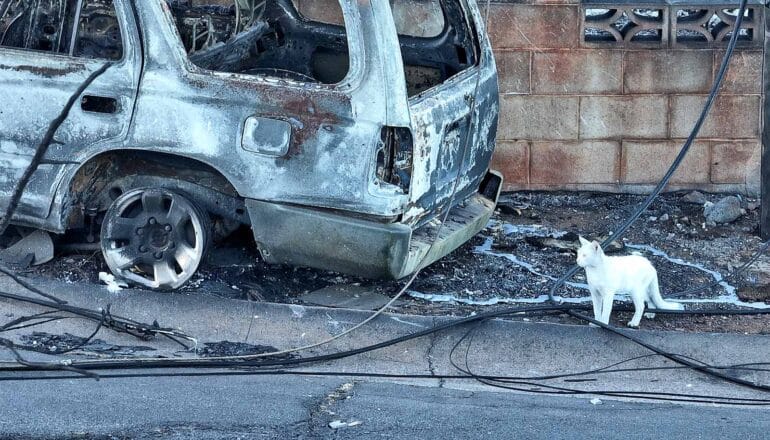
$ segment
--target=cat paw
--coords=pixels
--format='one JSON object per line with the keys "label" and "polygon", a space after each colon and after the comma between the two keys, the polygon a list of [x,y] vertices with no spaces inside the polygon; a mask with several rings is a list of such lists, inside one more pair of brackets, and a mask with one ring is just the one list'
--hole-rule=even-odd
{"label": "cat paw", "polygon": [[638,329],[640,323],[629,322],[627,323],[628,327]]}
{"label": "cat paw", "polygon": [[649,319],[654,319],[656,315],[654,314],[656,313],[645,313],[644,316]]}

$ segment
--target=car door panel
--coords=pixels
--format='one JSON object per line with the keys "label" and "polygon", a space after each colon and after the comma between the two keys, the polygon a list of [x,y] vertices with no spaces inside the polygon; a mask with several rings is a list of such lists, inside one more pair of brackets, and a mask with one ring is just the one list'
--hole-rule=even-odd
{"label": "car door panel", "polygon": [[[123,41],[123,58],[115,61],[85,58],[19,48],[0,47],[0,213],[6,208],[18,180],[30,163],[31,158],[52,121],[58,116],[70,98],[90,75],[106,63],[111,63],[110,67],[87,88],[57,132],[45,158],[48,163],[40,165],[27,188],[17,211],[17,217],[26,219],[25,223],[35,223],[33,219],[44,219],[49,215],[59,175],[68,162],[72,162],[77,150],[98,143],[119,143],[128,133],[139,77],[139,52],[132,42],[135,31],[132,17],[123,0],[115,0],[116,17],[121,25]],[[115,104],[98,106],[100,98]]]}

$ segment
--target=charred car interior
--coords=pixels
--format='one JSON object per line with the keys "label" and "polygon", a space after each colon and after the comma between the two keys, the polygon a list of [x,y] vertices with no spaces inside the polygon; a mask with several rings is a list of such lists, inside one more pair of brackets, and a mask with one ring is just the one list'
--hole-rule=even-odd
{"label": "charred car interior", "polygon": [[[299,12],[299,0],[246,0],[228,1],[202,0],[166,0],[173,13],[178,30],[191,61],[200,67],[217,71],[280,77],[300,81],[334,84],[340,82],[347,73],[349,65],[347,37],[341,10],[336,2],[324,2],[324,16],[304,15]],[[13,47],[79,56],[118,60],[122,55],[122,42],[112,0],[4,0],[0,7],[0,46]],[[398,33],[408,88],[412,96],[443,82],[473,64],[478,51],[469,28],[462,25],[465,18],[459,2],[395,0],[391,2]],[[415,8],[420,8],[420,17],[414,17]],[[77,29],[72,28],[77,20]]]}
{"label": "charred car interior", "polygon": [[0,4],[0,46],[10,47],[83,57],[117,60],[122,57],[122,41],[118,24],[111,0],[3,0]]}
{"label": "charred car interior", "polygon": [[[48,148],[13,218],[14,224],[75,236],[100,246],[106,262],[116,276],[148,288],[175,289],[192,277],[210,245],[243,225],[251,228],[261,256],[268,263],[302,265],[374,278],[401,278],[447,254],[482,229],[493,210],[503,180],[488,169],[496,134],[498,103],[495,65],[475,0],[144,0],[0,0],[0,92],[5,112],[0,112],[0,202],[7,203],[15,178],[28,162],[45,128],[74,91],[105,62],[108,67],[85,89]],[[440,236],[431,235],[444,211],[450,212]]]}
{"label": "charred car interior", "polygon": [[[219,71],[280,77],[301,81],[335,84],[341,81],[348,72],[349,64],[347,36],[342,11],[336,2],[321,2],[324,6],[323,16],[314,8],[303,8],[298,0],[241,1],[231,6],[211,4],[211,0],[168,0],[173,9],[178,29],[192,62],[203,68]],[[466,19],[458,2],[391,0],[400,44],[409,95],[416,95],[444,81],[474,64],[478,52],[470,29],[462,23]]]}
{"label": "charred car interior", "polygon": [[345,27],[304,19],[290,0],[240,1],[230,6],[211,5],[208,0],[169,0],[178,29],[191,61],[198,66],[209,70],[256,75],[271,76],[305,82],[332,84],[340,82],[348,72],[348,52],[347,37]]}

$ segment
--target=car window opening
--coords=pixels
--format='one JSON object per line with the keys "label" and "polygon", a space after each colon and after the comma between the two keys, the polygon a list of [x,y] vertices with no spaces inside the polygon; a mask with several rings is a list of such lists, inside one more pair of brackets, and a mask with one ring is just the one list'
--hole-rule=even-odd
{"label": "car window opening", "polygon": [[304,0],[167,0],[173,13],[180,36],[191,61],[199,67],[214,71],[273,77],[309,83],[336,84],[344,79],[349,69],[349,59],[347,33],[342,21],[332,23],[322,17],[342,17],[342,8],[337,0],[324,2],[323,16],[307,15],[317,9],[303,7]]}
{"label": "car window opening", "polygon": [[122,59],[123,43],[114,5],[112,0],[0,0],[0,46],[33,51],[39,51],[85,58],[117,60]]}
{"label": "car window opening", "polygon": [[477,42],[463,0],[391,0],[391,7],[399,37],[408,92],[410,97],[418,95],[425,91],[443,83],[452,77],[477,63]]}

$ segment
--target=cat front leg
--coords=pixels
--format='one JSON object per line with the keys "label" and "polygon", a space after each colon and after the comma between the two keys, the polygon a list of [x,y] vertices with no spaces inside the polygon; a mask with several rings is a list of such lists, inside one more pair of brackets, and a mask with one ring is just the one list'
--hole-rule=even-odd
{"label": "cat front leg", "polygon": [[607,291],[603,293],[602,298],[601,319],[597,320],[607,325],[609,324],[615,293],[614,291]]}
{"label": "cat front leg", "polygon": [[[596,288],[592,287],[589,284],[589,289],[591,294],[591,298],[593,307],[594,317],[595,320],[599,321],[601,320],[602,302],[602,298],[599,292]],[[600,327],[593,323],[589,323],[589,327]]]}

